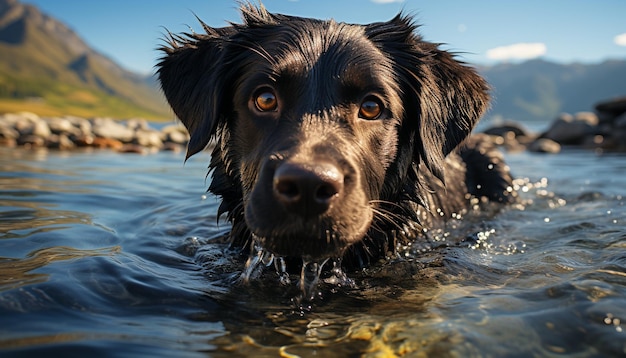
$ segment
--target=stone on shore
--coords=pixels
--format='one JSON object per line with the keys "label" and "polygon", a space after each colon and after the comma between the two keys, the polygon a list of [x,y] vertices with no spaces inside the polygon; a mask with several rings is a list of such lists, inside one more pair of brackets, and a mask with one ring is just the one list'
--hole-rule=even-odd
{"label": "stone on shore", "polygon": [[549,139],[560,144],[569,144],[573,145],[582,144],[587,136],[595,134],[595,130],[598,123],[598,118],[594,113],[588,112],[580,112],[575,115],[564,113],[558,116],[552,123],[549,129],[539,137]]}
{"label": "stone on shore", "polygon": [[561,145],[553,140],[545,138],[538,138],[538,139],[530,143],[527,148],[529,152],[544,153],[549,153],[553,154],[561,152]]}
{"label": "stone on shore", "polygon": [[187,144],[189,136],[184,126],[178,124],[166,125],[160,130],[154,128],[147,120],[139,118],[133,118],[126,121],[117,121],[111,118],[102,117],[87,119],[73,116],[53,117],[42,117],[28,112],[0,114],[0,145],[9,146],[45,147],[63,150],[88,147],[113,149],[122,152],[143,153],[152,152],[156,150],[179,150]]}
{"label": "stone on shore", "polygon": [[602,119],[609,121],[617,117],[621,114],[626,113],[626,96],[603,101],[595,105],[595,109],[599,114]]}
{"label": "stone on shore", "polygon": [[105,138],[114,139],[118,140],[124,143],[128,143],[132,141],[134,137],[134,130],[122,124],[117,122],[111,118],[95,118],[92,122],[93,129],[92,130],[93,134],[97,137]]}

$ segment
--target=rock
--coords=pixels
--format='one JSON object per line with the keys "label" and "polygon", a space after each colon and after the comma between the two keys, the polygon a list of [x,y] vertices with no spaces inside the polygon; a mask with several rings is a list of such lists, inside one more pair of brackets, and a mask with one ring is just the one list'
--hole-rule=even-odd
{"label": "rock", "polygon": [[33,123],[27,120],[21,120],[15,123],[13,128],[18,132],[20,136],[23,135],[29,135],[32,133],[32,129],[34,125]]}
{"label": "rock", "polygon": [[7,125],[0,124],[0,138],[11,139],[15,140],[19,137],[20,133],[11,126]]}
{"label": "rock", "polygon": [[78,147],[90,147],[111,149],[123,152],[142,153],[148,153],[160,150],[171,150],[180,151],[189,140],[189,136],[184,126],[177,124],[168,125],[159,130],[152,128],[147,120],[139,118],[130,119],[126,122],[119,122],[107,117],[102,117],[87,119],[73,116],[53,117],[40,117],[35,114],[27,112],[13,113],[0,115],[0,146],[12,146],[19,145],[31,147],[45,147],[57,149],[70,149]]}
{"label": "rock", "polygon": [[20,112],[16,114],[17,118],[21,121],[27,121],[32,123],[36,122],[40,120],[40,118],[37,114],[29,112]]}
{"label": "rock", "polygon": [[598,117],[595,113],[591,112],[578,112],[574,115],[573,120],[575,121],[579,121],[587,123],[591,126],[597,126],[599,123]]}
{"label": "rock", "polygon": [[622,129],[626,129],[626,113],[624,113],[619,116],[615,118],[614,123],[614,127],[617,128]]}
{"label": "rock", "polygon": [[597,117],[589,115],[590,112],[582,112],[575,116],[565,113],[560,115],[551,125],[549,129],[539,137],[549,139],[561,144],[581,144],[586,136],[595,134],[597,122]]}
{"label": "rock", "polygon": [[83,134],[76,136],[72,137],[72,140],[76,146],[81,147],[89,147],[94,146],[95,137],[92,135],[88,134],[84,135]]}
{"label": "rock", "polygon": [[31,128],[31,133],[29,134],[43,138],[44,140],[48,138],[52,133],[50,128],[47,122],[43,120],[39,120],[35,122],[34,122],[32,127]]}
{"label": "rock", "polygon": [[92,125],[90,121],[86,119],[78,117],[64,117],[76,128],[77,132],[77,136],[86,135],[92,135],[93,131],[92,130]]}
{"label": "rock", "polygon": [[172,142],[178,144],[187,144],[190,138],[188,133],[185,127],[180,124],[171,124],[163,127],[161,131],[164,135],[164,142]]}
{"label": "rock", "polygon": [[38,136],[32,135],[28,134],[30,135],[23,135],[18,138],[17,143],[19,145],[30,147],[44,147],[46,142],[44,138]]}
{"label": "rock", "polygon": [[129,143],[134,139],[135,133],[133,130],[117,122],[110,118],[96,118],[92,120],[92,133],[97,137],[113,139],[117,140],[124,143]]}
{"label": "rock", "polygon": [[48,138],[47,143],[47,147],[53,149],[59,149],[63,150],[72,149],[76,146],[74,142],[70,140],[66,134],[60,133],[62,134],[53,134]]}
{"label": "rock", "polygon": [[52,133],[54,134],[69,133],[73,131],[74,127],[70,121],[65,118],[57,117],[46,118],[47,123]]}
{"label": "rock", "polygon": [[561,150],[561,145],[553,140],[545,138],[540,138],[528,144],[527,149],[532,152],[543,153],[559,153]]}
{"label": "rock", "polygon": [[92,146],[95,147],[100,148],[121,149],[124,145],[121,141],[111,138],[94,137],[92,142]]}
{"label": "rock", "polygon": [[151,128],[150,127],[148,123],[145,119],[137,118],[131,118],[126,121],[126,127],[134,131],[143,130],[148,130]]}
{"label": "rock", "polygon": [[178,144],[186,144],[189,140],[189,136],[187,132],[177,131],[173,131],[166,134],[166,141]]}
{"label": "rock", "polygon": [[620,97],[601,102],[595,105],[596,112],[609,115],[607,117],[613,118],[618,116],[626,112],[626,96],[624,97]]}
{"label": "rock", "polygon": [[15,115],[11,113],[5,113],[7,114],[0,115],[0,127],[4,126],[8,126],[10,127],[14,126],[15,121],[14,119]]}
{"label": "rock", "polygon": [[159,148],[163,146],[163,142],[161,138],[162,136],[161,132],[153,130],[137,130],[135,133],[135,138],[133,142],[134,143],[144,147],[157,147]]}
{"label": "rock", "polygon": [[484,131],[485,134],[494,135],[503,137],[510,136],[510,133],[515,137],[528,136],[528,132],[521,124],[514,122],[507,122],[503,124],[491,127]]}

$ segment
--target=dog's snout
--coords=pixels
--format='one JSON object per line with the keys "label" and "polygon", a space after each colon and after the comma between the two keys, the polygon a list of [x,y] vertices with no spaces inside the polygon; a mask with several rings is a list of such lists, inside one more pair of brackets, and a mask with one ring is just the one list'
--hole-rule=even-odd
{"label": "dog's snout", "polygon": [[328,163],[319,163],[309,164],[285,162],[278,166],[274,174],[273,186],[274,194],[277,199],[286,209],[291,210],[298,214],[306,216],[322,214],[328,210],[333,202],[343,190],[344,184],[344,177],[340,170],[335,165]]}

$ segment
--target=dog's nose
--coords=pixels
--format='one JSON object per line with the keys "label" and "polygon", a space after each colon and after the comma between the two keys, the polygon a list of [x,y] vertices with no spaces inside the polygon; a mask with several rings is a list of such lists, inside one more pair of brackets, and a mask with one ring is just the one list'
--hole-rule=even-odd
{"label": "dog's nose", "polygon": [[285,162],[278,166],[274,174],[273,187],[274,193],[279,202],[284,205],[286,209],[291,210],[301,215],[305,216],[318,215],[328,210],[333,202],[339,195],[343,189],[344,185],[344,177],[340,170],[333,164],[323,162],[309,164]]}

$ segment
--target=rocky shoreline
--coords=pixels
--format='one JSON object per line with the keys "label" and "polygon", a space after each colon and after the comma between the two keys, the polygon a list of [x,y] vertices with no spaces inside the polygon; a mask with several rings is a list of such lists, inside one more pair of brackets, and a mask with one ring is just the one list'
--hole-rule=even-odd
{"label": "rocky shoreline", "polygon": [[[128,153],[148,153],[163,150],[184,150],[189,139],[187,131],[180,123],[167,124],[158,130],[145,119],[129,119],[125,121],[117,121],[111,118],[94,118],[88,119],[70,116],[60,117],[43,117],[27,112],[0,115],[0,146],[16,147],[43,148],[66,150],[81,148],[103,148]],[[565,147],[573,147],[604,151],[626,152],[626,96],[598,103],[593,112],[563,113],[553,120],[548,129],[542,133],[532,133],[525,129],[521,123],[511,122],[500,124],[486,130],[482,133],[495,144],[509,151],[525,150],[543,153],[559,153]]]}
{"label": "rocky shoreline", "polygon": [[541,133],[530,133],[519,122],[510,122],[494,126],[484,131],[495,143],[510,151],[528,150],[532,152],[547,153],[559,153],[564,148],[580,148],[589,149],[601,152],[626,152],[626,97],[620,97],[595,104],[593,112],[579,112],[574,114],[562,113],[553,120],[547,130]]}
{"label": "rocky shoreline", "polygon": [[117,121],[111,118],[95,118],[87,119],[73,116],[57,117],[41,117],[35,114],[27,112],[0,115],[0,145],[12,147],[19,146],[33,148],[46,148],[64,150],[70,150],[80,148],[105,148],[121,152],[136,153],[147,153],[162,150],[180,150],[184,149],[189,139],[189,135],[182,124],[173,123],[158,129],[154,128],[146,119],[129,119],[125,121]]}

